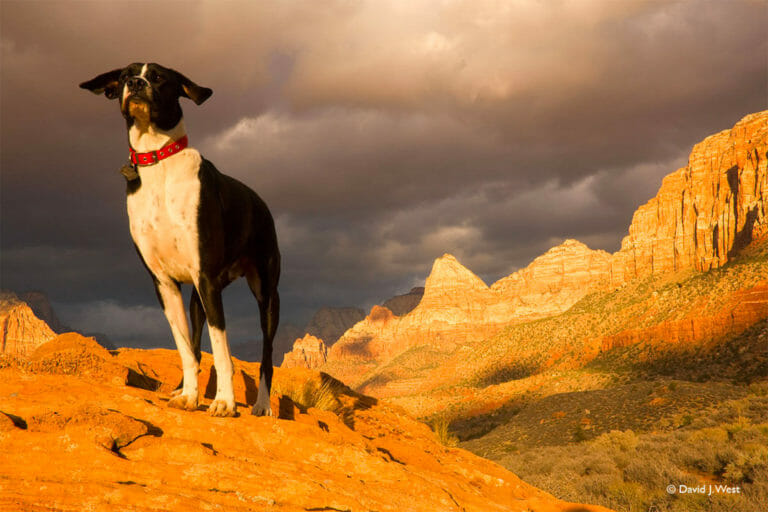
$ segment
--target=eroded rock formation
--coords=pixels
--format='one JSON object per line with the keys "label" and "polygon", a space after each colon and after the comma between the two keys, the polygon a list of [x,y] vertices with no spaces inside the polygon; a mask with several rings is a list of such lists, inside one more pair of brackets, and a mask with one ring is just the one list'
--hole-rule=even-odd
{"label": "eroded rock formation", "polygon": [[29,305],[19,299],[15,294],[3,291],[0,295],[0,352],[24,358],[42,344],[56,337],[56,333],[44,322],[35,315]]}
{"label": "eroded rock formation", "polygon": [[292,351],[285,354],[281,367],[285,368],[302,367],[312,369],[322,366],[327,360],[327,349],[323,340],[310,334],[305,334],[303,338],[297,339],[294,344]]}

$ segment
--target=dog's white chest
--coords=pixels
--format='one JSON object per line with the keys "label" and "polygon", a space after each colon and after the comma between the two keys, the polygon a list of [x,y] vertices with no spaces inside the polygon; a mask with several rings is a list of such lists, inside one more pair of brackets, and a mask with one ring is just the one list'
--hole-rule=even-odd
{"label": "dog's white chest", "polygon": [[126,199],[131,235],[145,263],[155,276],[161,279],[170,278],[179,282],[191,283],[198,277],[200,268],[199,255],[198,212],[200,199],[200,184],[198,173],[202,158],[196,150],[187,149],[153,166],[139,167],[141,186]]}

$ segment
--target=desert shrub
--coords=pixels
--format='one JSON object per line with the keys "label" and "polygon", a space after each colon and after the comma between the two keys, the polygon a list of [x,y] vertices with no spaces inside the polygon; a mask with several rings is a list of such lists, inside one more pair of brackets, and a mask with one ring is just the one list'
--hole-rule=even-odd
{"label": "desert shrub", "polygon": [[438,438],[441,444],[445,446],[456,446],[458,443],[458,438],[450,432],[450,421],[444,417],[439,417],[432,421],[431,426]]}
{"label": "desert shrub", "polygon": [[626,510],[630,512],[644,512],[648,510],[647,499],[647,492],[642,485],[634,482],[629,482],[617,481],[612,484],[608,490],[607,495],[609,499],[610,507],[619,510]]}
{"label": "desert shrub", "polygon": [[573,441],[577,442],[581,442],[586,440],[589,438],[589,434],[582,424],[577,424],[574,428],[572,433]]}
{"label": "desert shrub", "polygon": [[632,430],[620,431],[614,430],[598,437],[595,441],[595,446],[603,449],[613,454],[624,452],[634,452],[638,446],[639,438]]}
{"label": "desert shrub", "polygon": [[667,461],[663,461],[656,458],[651,459],[647,458],[637,458],[630,461],[623,471],[625,481],[641,483],[648,487],[662,489],[670,482],[667,475],[671,472],[664,467]]}
{"label": "desert shrub", "polygon": [[754,382],[748,386],[749,392],[752,395],[759,397],[764,397],[768,396],[768,382]]}
{"label": "desert shrub", "polygon": [[313,380],[309,380],[298,383],[291,381],[275,381],[273,388],[274,394],[286,396],[292,400],[300,409],[306,410],[310,408],[315,408],[329,411],[339,414],[344,407],[338,397],[342,390],[342,386],[329,379],[319,383]]}

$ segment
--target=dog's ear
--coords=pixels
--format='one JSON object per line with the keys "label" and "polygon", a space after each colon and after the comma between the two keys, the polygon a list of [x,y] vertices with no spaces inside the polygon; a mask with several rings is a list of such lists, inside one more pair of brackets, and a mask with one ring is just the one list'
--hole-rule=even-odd
{"label": "dog's ear", "polygon": [[82,83],[78,87],[89,90],[96,94],[104,93],[105,96],[109,99],[116,99],[119,95],[119,77],[123,70],[124,69],[120,68],[101,74],[90,80]]}
{"label": "dog's ear", "polygon": [[196,103],[196,105],[200,105],[212,95],[213,91],[209,88],[199,86],[183,75],[175,70],[170,70],[176,74],[180,87],[179,95],[190,99]]}

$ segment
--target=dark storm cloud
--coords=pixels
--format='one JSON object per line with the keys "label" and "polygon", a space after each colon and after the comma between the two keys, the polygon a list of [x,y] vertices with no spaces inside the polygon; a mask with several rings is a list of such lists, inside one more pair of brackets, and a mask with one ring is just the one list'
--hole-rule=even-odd
{"label": "dark storm cloud", "polygon": [[[683,164],[692,144],[766,105],[767,14],[764,2],[668,2],[604,1],[499,3],[487,1],[408,2],[165,3],[80,2],[2,2],[2,287],[46,289],[72,320],[88,324],[84,328],[135,341],[153,337],[146,330],[129,328],[131,319],[163,338],[165,326],[146,319],[156,308],[150,282],[133,251],[127,227],[122,179],[117,172],[126,152],[124,128],[116,104],[76,89],[81,80],[134,61],[154,61],[172,66],[215,93],[203,106],[183,105],[192,143],[222,170],[248,183],[266,199],[276,217],[284,262],[282,291],[285,317],[299,323],[318,305],[369,305],[422,282],[436,257],[449,251],[489,282],[522,266],[565,238],[578,238],[594,248],[616,250],[636,208],[655,194],[661,178]],[[253,304],[245,287],[234,287],[225,297],[235,339],[254,339]]]}

